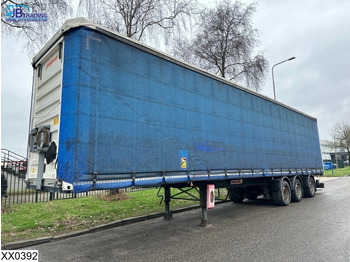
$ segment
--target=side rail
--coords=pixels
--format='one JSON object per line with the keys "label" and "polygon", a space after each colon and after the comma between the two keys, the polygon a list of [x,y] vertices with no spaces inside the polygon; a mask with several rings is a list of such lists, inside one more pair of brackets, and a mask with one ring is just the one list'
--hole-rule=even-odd
{"label": "side rail", "polygon": [[115,189],[133,187],[147,187],[167,185],[186,184],[191,185],[191,184],[203,181],[219,181],[249,178],[267,178],[289,176],[297,176],[312,175],[314,176],[323,175],[323,168],[289,169],[259,169],[251,168],[249,169],[231,169],[209,170],[198,170],[176,171],[167,171],[141,172],[133,171],[130,173],[100,173],[96,172],[92,174],[84,174],[84,181],[77,181],[73,184],[74,192],[85,192],[91,190],[98,190]]}

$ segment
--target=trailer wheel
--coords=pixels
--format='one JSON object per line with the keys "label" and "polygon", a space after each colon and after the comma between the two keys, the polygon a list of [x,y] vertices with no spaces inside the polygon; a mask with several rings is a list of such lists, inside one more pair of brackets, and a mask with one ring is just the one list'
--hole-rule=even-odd
{"label": "trailer wheel", "polygon": [[243,190],[238,189],[234,188],[236,189],[229,189],[229,199],[235,203],[242,203],[244,199],[244,194]]}
{"label": "trailer wheel", "polygon": [[294,185],[294,187],[291,193],[291,200],[294,202],[300,202],[302,200],[303,194],[303,189],[301,181],[298,179],[296,179]]}
{"label": "trailer wheel", "polygon": [[304,193],[305,197],[314,197],[316,190],[316,184],[314,178],[312,176],[308,176],[303,182],[304,182]]}
{"label": "trailer wheel", "polygon": [[288,206],[291,201],[291,189],[289,183],[285,180],[283,180],[280,185],[280,187],[278,191],[274,192],[273,193],[274,202],[278,205],[283,206]]}

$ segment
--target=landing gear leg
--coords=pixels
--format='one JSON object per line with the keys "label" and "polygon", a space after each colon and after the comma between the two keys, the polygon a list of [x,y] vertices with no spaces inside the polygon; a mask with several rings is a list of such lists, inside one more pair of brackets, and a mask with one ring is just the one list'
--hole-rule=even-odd
{"label": "landing gear leg", "polygon": [[164,219],[166,220],[170,220],[172,219],[172,215],[170,211],[171,192],[171,190],[170,186],[165,186],[164,188],[164,192],[165,200],[164,198],[165,208],[165,212]]}
{"label": "landing gear leg", "polygon": [[210,221],[208,220],[207,213],[207,202],[206,204],[207,198],[207,188],[205,184],[199,187],[200,191],[200,206],[202,210],[202,216],[200,225],[201,227],[205,227],[210,226]]}

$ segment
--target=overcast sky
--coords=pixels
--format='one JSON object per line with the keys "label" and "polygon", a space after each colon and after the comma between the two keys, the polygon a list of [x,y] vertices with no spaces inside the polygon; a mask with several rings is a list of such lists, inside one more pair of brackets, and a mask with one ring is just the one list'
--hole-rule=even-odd
{"label": "overcast sky", "polygon": [[[264,51],[266,57],[270,64],[270,69],[266,83],[263,88],[262,94],[273,98],[271,68],[275,64],[293,56],[297,59],[276,66],[274,70],[277,100],[312,116],[318,119],[319,134],[321,139],[328,139],[330,131],[337,122],[345,121],[350,123],[350,0],[258,0],[257,11],[254,17],[254,27],[260,31],[260,45],[258,49]],[[26,155],[32,82],[32,68],[27,53],[22,52],[22,46],[19,40],[7,39],[2,39],[1,56],[1,146],[22,155]],[[244,2],[250,3],[255,1],[244,0]]]}

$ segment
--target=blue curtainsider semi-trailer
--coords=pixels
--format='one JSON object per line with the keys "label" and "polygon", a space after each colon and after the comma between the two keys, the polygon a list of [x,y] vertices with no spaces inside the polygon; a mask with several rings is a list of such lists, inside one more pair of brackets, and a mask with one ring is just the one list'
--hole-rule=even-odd
{"label": "blue curtainsider semi-trailer", "polygon": [[229,197],[233,202],[242,202],[245,198],[254,199],[261,195],[274,200],[278,205],[288,205],[290,201],[300,201],[303,196],[313,197],[317,186],[322,186],[315,178],[323,173],[323,168],[316,119],[294,109],[174,58],[84,19],[69,19],[63,26],[33,59],[34,77],[30,123],[29,146],[29,165],[26,180],[29,187],[39,190],[68,191],[77,193],[92,190],[116,189],[132,187],[164,187],[166,216],[171,217],[169,206],[172,187],[182,188],[186,187],[199,188],[204,224],[206,223],[206,209],[213,201],[212,185],[218,188],[227,188]]}

